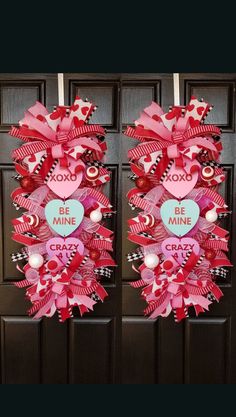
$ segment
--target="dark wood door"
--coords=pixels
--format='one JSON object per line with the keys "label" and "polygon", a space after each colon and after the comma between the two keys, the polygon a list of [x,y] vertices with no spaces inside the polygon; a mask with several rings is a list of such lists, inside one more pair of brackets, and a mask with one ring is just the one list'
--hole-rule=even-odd
{"label": "dark wood door", "polygon": [[[14,170],[10,156],[11,148],[21,145],[6,134],[10,126],[17,123],[23,116],[23,112],[37,100],[41,101],[51,110],[57,102],[57,74],[0,74],[0,106],[1,110],[0,131],[1,217],[1,238],[0,263],[1,267],[0,284],[1,348],[1,380],[2,384],[20,383],[36,384],[65,383],[95,383],[108,384],[120,382],[121,289],[119,268],[116,268],[112,278],[103,282],[110,297],[103,303],[97,304],[94,313],[80,318],[79,315],[64,324],[59,324],[57,316],[51,319],[33,320],[27,316],[28,303],[24,300],[24,290],[20,290],[12,285],[12,281],[20,279],[21,275],[16,271],[15,266],[10,259],[10,253],[16,251],[17,245],[11,241],[11,218],[16,217],[16,211],[11,204],[10,195],[11,191],[16,185],[13,180]],[[90,98],[94,102],[98,104],[99,109],[91,122],[103,124],[108,129],[108,142],[107,163],[112,171],[112,180],[106,190],[106,194],[110,197],[112,204],[117,207],[119,192],[119,154],[120,140],[118,110],[119,112],[119,83],[103,79],[95,82],[88,77],[80,77],[76,76],[67,76],[65,82],[66,86],[65,103],[72,103],[77,91],[81,96]],[[120,230],[121,219],[119,216],[107,221],[109,226],[116,233],[115,252],[115,258],[119,262],[119,251],[121,235]]]}
{"label": "dark wood door", "polygon": [[[14,172],[10,157],[11,149],[18,144],[7,135],[8,128],[20,119],[24,110],[38,98],[50,108],[57,102],[57,74],[0,74],[0,118],[1,225],[0,260],[1,264],[0,287],[1,343],[1,380],[2,384],[17,383],[147,383],[236,383],[236,365],[233,353],[236,347],[236,325],[235,288],[233,284],[234,270],[221,286],[225,295],[220,304],[214,304],[208,313],[197,318],[191,317],[181,324],[176,324],[171,317],[167,319],[148,320],[141,315],[144,305],[140,298],[140,293],[129,286],[127,282],[138,278],[126,261],[125,254],[133,248],[127,240],[127,219],[133,215],[126,201],[125,194],[132,185],[129,179],[129,166],[127,162],[127,150],[136,143],[122,135],[127,124],[132,124],[139,112],[153,100],[159,102],[166,111],[173,102],[173,91],[172,74],[65,74],[65,86],[66,102],[71,103],[77,92],[95,102],[99,106],[91,121],[102,124],[107,130],[107,163],[112,170],[112,182],[106,190],[117,210],[117,215],[109,226],[113,229],[116,235],[115,244],[115,257],[118,264],[112,279],[104,283],[109,295],[104,304],[97,305],[94,313],[82,318],[78,316],[64,324],[58,323],[57,318],[34,321],[26,316],[27,303],[24,299],[24,292],[12,286],[11,282],[20,278],[10,259],[10,253],[15,251],[17,247],[10,239],[11,230],[10,221],[16,214],[8,196],[15,185],[12,176]],[[203,97],[215,106],[208,121],[220,125],[223,130],[223,163],[228,173],[228,180],[222,191],[230,207],[235,208],[234,165],[236,150],[235,117],[235,88],[236,74],[181,74],[181,99],[184,104],[192,94]],[[236,265],[235,254],[234,214],[225,225],[232,232],[231,259]],[[122,362],[121,357],[121,328],[122,332]],[[123,305],[123,314],[121,310],[121,300]]]}
{"label": "dark wood door", "polygon": [[[176,384],[221,383],[236,383],[236,359],[235,355],[236,345],[236,288],[233,282],[236,277],[233,268],[226,282],[222,281],[220,285],[224,294],[222,301],[218,304],[211,305],[209,312],[198,317],[191,317],[177,325],[171,317],[164,319],[148,320],[142,316],[143,302],[140,298],[140,291],[130,288],[127,281],[138,278],[125,260],[125,254],[131,250],[132,246],[125,239],[127,227],[125,223],[125,219],[132,217],[133,213],[127,204],[123,204],[123,292],[123,383],[172,383]],[[222,128],[224,150],[222,154],[222,163],[227,170],[228,180],[221,190],[230,208],[235,209],[235,179],[234,175],[236,156],[235,112],[235,86],[236,74],[182,74],[180,79],[181,83],[181,103],[186,104],[192,94],[209,102],[215,106],[208,118],[208,123],[214,123]],[[165,109],[173,103],[172,89],[172,76],[156,74],[147,76],[143,86],[138,79],[128,83],[129,87],[123,87],[123,97],[127,102],[124,115],[126,123],[137,117],[140,111],[152,98],[157,100]],[[134,141],[125,139],[123,143],[123,195],[132,185],[128,178],[129,170],[126,157],[127,146],[134,147]],[[224,227],[231,231],[231,260],[236,265],[235,246],[235,212],[232,217],[224,223]]]}

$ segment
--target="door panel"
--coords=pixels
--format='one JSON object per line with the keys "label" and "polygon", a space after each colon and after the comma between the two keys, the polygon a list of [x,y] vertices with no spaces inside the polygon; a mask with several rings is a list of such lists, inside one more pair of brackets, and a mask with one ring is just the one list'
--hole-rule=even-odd
{"label": "door panel", "polygon": [[7,317],[3,316],[1,319],[1,343],[2,365],[2,373],[3,383],[8,384],[14,383],[19,384],[27,383],[32,384],[38,383],[40,379],[40,363],[39,359],[40,349],[40,321],[33,321],[25,317],[22,318],[18,317]]}
{"label": "door panel", "polygon": [[229,366],[230,354],[229,350],[230,346],[230,331],[231,325],[229,317],[207,317],[205,318],[189,318],[185,327],[185,356],[184,360],[185,370],[185,382],[192,384],[201,384],[203,380],[205,384],[217,383],[224,384],[229,382]]}
{"label": "door panel", "polygon": [[107,318],[89,318],[73,319],[70,323],[70,333],[69,346],[70,350],[69,377],[69,381],[72,383],[95,384],[108,384],[113,382],[114,378],[114,346],[116,342],[114,335],[115,333],[115,319],[106,317]]}
{"label": "door panel", "polygon": [[[159,330],[159,324],[158,320],[154,320],[147,322],[146,318],[142,317],[126,316],[123,320],[123,377],[127,384],[154,384],[157,382],[158,366],[158,352]],[[144,339],[146,343],[143,343]]]}

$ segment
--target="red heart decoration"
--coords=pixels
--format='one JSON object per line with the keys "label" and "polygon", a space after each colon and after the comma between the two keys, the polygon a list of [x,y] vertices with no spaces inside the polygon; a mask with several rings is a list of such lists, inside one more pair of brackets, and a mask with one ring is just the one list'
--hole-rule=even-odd
{"label": "red heart decoration", "polygon": [[82,107],[81,111],[83,115],[86,115],[89,109],[89,107]]}
{"label": "red heart decoration", "polygon": [[156,120],[157,121],[161,120],[160,119],[160,117],[158,115],[154,114],[153,116],[152,114],[152,119]]}
{"label": "red heart decoration", "polygon": [[201,106],[197,108],[197,113],[200,115],[202,115],[203,111],[205,110],[204,107]]}
{"label": "red heart decoration", "polygon": [[38,114],[36,118],[41,121],[45,121],[45,117],[43,115],[39,114],[39,116]]}
{"label": "red heart decoration", "polygon": [[151,156],[149,153],[146,157],[145,155],[144,161],[147,162],[151,162]]}
{"label": "red heart decoration", "polygon": [[61,115],[62,114],[58,111],[55,111],[50,114],[50,118],[51,120],[55,120],[59,118]]}
{"label": "red heart decoration", "polygon": [[78,120],[80,119],[76,116],[74,116],[73,119],[74,124],[76,128],[81,127],[84,123],[84,121],[82,120]]}
{"label": "red heart decoration", "polygon": [[189,118],[189,121],[191,128],[198,126],[199,126],[199,120],[195,120],[191,115]]}
{"label": "red heart decoration", "polygon": [[[199,171],[199,165],[197,164],[193,165],[195,164],[193,164],[190,169],[190,173],[192,174],[197,171]],[[195,160],[195,157],[194,158]]]}
{"label": "red heart decoration", "polygon": [[178,283],[183,283],[184,281],[184,275],[182,273],[178,272],[176,275],[176,278],[173,279],[173,282]]}
{"label": "red heart decoration", "polygon": [[195,107],[194,104],[190,104],[192,105],[188,105],[186,108],[187,111],[192,111],[194,108]]}
{"label": "red heart decoration", "polygon": [[173,119],[176,115],[176,112],[175,111],[171,111],[169,112],[165,115],[165,117],[168,121],[169,120]]}
{"label": "red heart decoration", "polygon": [[36,157],[35,154],[32,154],[28,160],[30,162],[35,162],[36,161]]}
{"label": "red heart decoration", "polygon": [[66,274],[68,273],[63,272],[62,271],[61,276],[58,280],[57,278],[57,282],[64,283],[68,283],[69,281],[70,280],[68,275]]}
{"label": "red heart decoration", "polygon": [[79,104],[73,104],[71,107],[71,111],[75,111],[79,109]]}

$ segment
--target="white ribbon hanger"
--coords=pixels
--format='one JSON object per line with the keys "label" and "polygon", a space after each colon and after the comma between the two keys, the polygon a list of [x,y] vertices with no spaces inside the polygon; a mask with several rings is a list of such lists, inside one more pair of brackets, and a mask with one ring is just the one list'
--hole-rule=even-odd
{"label": "white ribbon hanger", "polygon": [[63,73],[59,73],[57,74],[58,78],[58,102],[59,106],[63,106],[65,105],[64,94],[64,75]]}
{"label": "white ribbon hanger", "polygon": [[179,77],[179,73],[173,73],[173,79],[174,95],[174,104],[175,106],[179,106],[180,104],[180,92]]}

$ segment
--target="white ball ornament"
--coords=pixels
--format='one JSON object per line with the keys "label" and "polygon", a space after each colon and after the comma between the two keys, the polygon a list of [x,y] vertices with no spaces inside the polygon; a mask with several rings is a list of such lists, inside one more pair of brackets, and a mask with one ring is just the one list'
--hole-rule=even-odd
{"label": "white ball ornament", "polygon": [[144,264],[145,264],[147,268],[153,269],[158,266],[159,262],[159,257],[155,254],[147,254],[144,258]]}
{"label": "white ball ornament", "polygon": [[103,216],[102,215],[101,211],[99,210],[93,210],[90,214],[90,219],[94,222],[96,223],[101,221]]}
{"label": "white ball ornament", "polygon": [[215,222],[217,220],[218,216],[216,212],[217,211],[212,210],[210,210],[206,212],[205,217],[207,221],[211,222]]}
{"label": "white ball ornament", "polygon": [[44,263],[44,259],[42,255],[38,254],[34,254],[30,255],[30,256],[28,260],[29,265],[33,268],[35,269],[39,269],[43,264]]}

